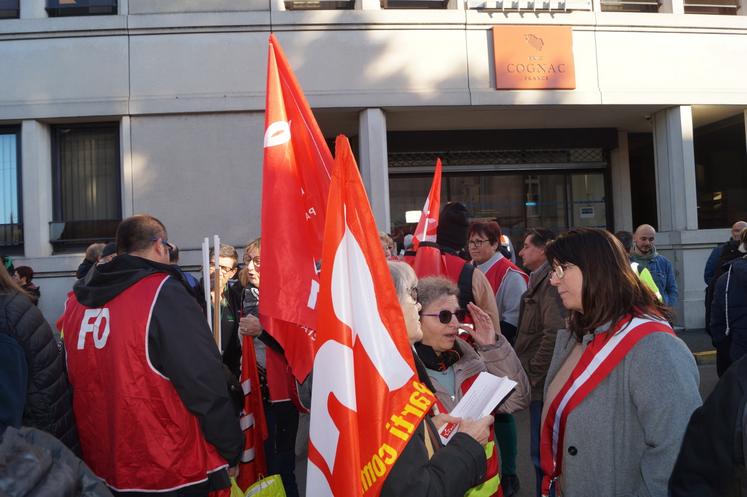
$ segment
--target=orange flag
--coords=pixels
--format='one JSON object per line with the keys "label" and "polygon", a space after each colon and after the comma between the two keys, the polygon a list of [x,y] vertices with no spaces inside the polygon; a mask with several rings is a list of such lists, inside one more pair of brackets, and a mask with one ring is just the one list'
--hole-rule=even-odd
{"label": "orange flag", "polygon": [[260,318],[263,326],[284,348],[285,356],[296,378],[302,381],[311,370],[314,332],[316,328],[316,303],[319,286],[319,273],[325,210],[333,161],[331,154],[300,87],[275,36],[271,34],[269,39],[261,219],[262,253],[262,295],[259,306]]}
{"label": "orange flag", "polygon": [[436,237],[439,218],[442,169],[441,159],[438,157],[431,188],[422,210],[420,219],[414,234],[412,244],[412,250],[416,250],[421,242],[436,242]]}
{"label": "orange flag", "polygon": [[433,394],[418,380],[401,310],[377,233],[375,221],[347,138],[340,135],[337,139],[335,166],[330,190],[324,236],[322,272],[318,311],[319,326],[315,347],[307,487],[307,495],[344,497],[353,496],[378,496],[389,471],[434,400]]}

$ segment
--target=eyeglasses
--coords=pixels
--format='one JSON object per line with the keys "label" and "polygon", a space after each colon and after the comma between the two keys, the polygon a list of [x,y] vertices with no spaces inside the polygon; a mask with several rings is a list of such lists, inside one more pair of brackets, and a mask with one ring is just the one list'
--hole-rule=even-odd
{"label": "eyeglasses", "polygon": [[260,256],[251,257],[245,256],[244,256],[243,260],[245,264],[247,264],[248,265],[251,261],[257,269],[260,267]]}
{"label": "eyeglasses", "polygon": [[554,266],[552,270],[551,277],[555,277],[558,280],[562,280],[565,275],[565,271],[569,268],[576,265],[569,263],[561,264]]}
{"label": "eyeglasses", "polygon": [[473,239],[468,242],[468,246],[471,248],[479,248],[485,243],[490,241],[486,239],[485,239]]}
{"label": "eyeglasses", "polygon": [[219,268],[222,272],[227,273],[228,273],[235,270],[236,269],[235,265],[234,267],[230,267],[219,265]]}
{"label": "eyeglasses", "polygon": [[430,313],[422,313],[421,316],[438,317],[439,321],[443,324],[448,324],[452,321],[452,317],[456,316],[458,322],[463,322],[466,316],[467,311],[463,309],[459,309],[454,312],[447,310],[443,310],[436,314]]}
{"label": "eyeglasses", "polygon": [[150,240],[154,242],[160,241],[162,245],[164,245],[167,249],[170,257],[172,255],[174,248],[174,247],[168,240],[161,238],[151,238]]}

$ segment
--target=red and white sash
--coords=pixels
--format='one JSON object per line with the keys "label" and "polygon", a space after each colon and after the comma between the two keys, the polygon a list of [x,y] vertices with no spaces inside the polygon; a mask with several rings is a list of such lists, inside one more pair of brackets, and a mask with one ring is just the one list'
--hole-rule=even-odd
{"label": "red and white sash", "polygon": [[657,332],[675,334],[667,322],[651,319],[626,315],[615,324],[611,332],[597,334],[588,345],[570,376],[551,403],[541,430],[540,461],[543,472],[542,495],[548,496],[551,487],[562,471],[563,444],[566,423],[569,415],[615,368],[625,357],[630,350],[644,337]]}

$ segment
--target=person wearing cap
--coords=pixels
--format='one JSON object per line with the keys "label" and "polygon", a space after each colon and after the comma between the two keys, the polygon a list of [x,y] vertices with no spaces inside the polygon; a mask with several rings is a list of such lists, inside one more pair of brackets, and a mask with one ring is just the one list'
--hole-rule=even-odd
{"label": "person wearing cap", "polygon": [[[450,202],[441,210],[437,232],[436,246],[441,253],[445,267],[441,269],[446,274],[441,274],[457,284],[459,291],[459,304],[462,309],[467,309],[467,303],[472,302],[489,315],[496,331],[500,333],[500,320],[494,293],[485,275],[478,269],[468,262],[469,256],[466,251],[470,221],[470,216],[467,207],[459,202]],[[417,250],[432,245],[428,242],[422,242]],[[417,275],[423,277],[440,273],[439,272],[428,274]]]}

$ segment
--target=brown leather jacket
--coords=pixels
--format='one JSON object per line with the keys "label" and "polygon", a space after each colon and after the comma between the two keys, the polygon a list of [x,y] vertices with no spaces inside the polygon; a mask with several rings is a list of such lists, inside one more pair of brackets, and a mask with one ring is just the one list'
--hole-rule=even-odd
{"label": "brown leather jacket", "polygon": [[544,385],[548,369],[552,359],[557,331],[565,327],[565,320],[567,313],[555,288],[550,285],[550,265],[546,263],[531,274],[528,288],[522,297],[515,350],[528,376],[532,389],[532,400],[543,400]]}

